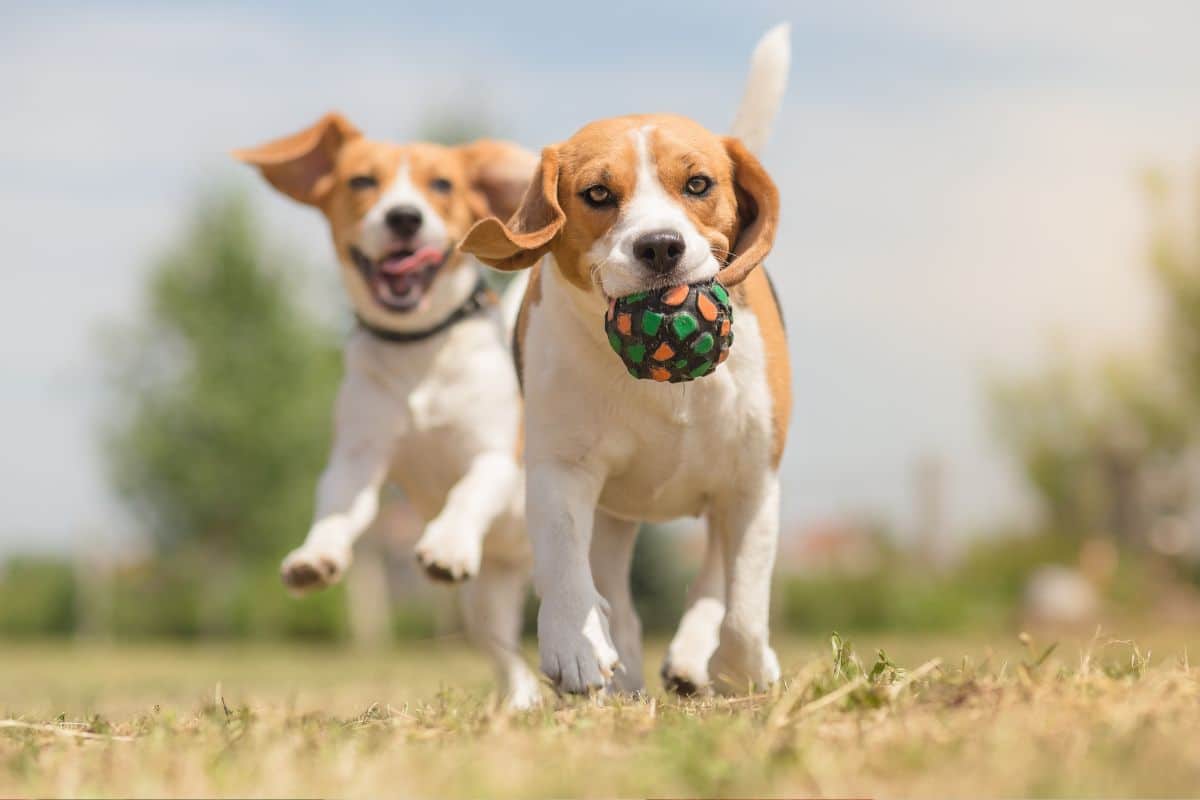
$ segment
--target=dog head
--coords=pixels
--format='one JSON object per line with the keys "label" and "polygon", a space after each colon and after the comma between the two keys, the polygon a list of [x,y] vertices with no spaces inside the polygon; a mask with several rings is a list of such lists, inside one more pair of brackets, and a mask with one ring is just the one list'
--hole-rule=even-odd
{"label": "dog head", "polygon": [[370,140],[338,113],[329,113],[307,129],[253,148],[234,151],[235,158],[257,167],[271,185],[296,201],[319,208],[327,218],[342,268],[342,277],[357,313],[375,323],[403,328],[412,318],[438,315],[460,303],[474,285],[474,279],[454,281],[453,275],[465,260],[454,250],[474,222],[492,216],[509,216],[518,205],[534,169],[537,157],[513,144],[487,140],[451,147],[427,143],[400,145]]}
{"label": "dog head", "polygon": [[777,189],[757,159],[737,139],[718,137],[691,120],[667,115],[637,115],[600,121],[587,125],[565,142],[545,149],[532,183],[515,214],[507,223],[491,218],[474,225],[461,247],[495,268],[508,270],[526,268],[550,251],[566,280],[587,291],[598,291],[611,298],[665,286],[704,281],[718,275],[726,286],[737,285],[771,250],[778,221],[779,203]]}

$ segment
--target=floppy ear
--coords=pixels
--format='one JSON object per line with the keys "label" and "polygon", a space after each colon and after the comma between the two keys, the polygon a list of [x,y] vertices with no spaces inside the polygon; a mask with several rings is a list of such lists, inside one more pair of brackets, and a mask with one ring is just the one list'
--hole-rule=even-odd
{"label": "floppy ear", "polygon": [[461,250],[473,254],[486,264],[497,269],[508,271],[527,268],[538,261],[550,248],[553,241],[565,223],[565,216],[558,201],[558,152],[553,146],[543,149],[541,160],[521,203],[506,224],[493,216],[475,224],[460,246]]}
{"label": "floppy ear", "polygon": [[337,153],[346,142],[361,136],[361,132],[337,112],[329,112],[313,125],[299,132],[253,148],[233,150],[234,158],[258,168],[263,175],[277,190],[302,203],[318,206],[332,185],[332,175]]}
{"label": "floppy ear", "polygon": [[732,249],[734,256],[733,261],[719,272],[719,279],[727,288],[738,284],[763,261],[773,246],[779,218],[779,198],[777,188],[756,157],[737,138],[727,137],[723,140],[727,152],[733,161],[735,188],[738,207],[739,231]]}
{"label": "floppy ear", "polygon": [[496,217],[506,220],[516,211],[533,177],[538,161],[536,155],[513,143],[495,140],[483,139],[454,148],[462,160],[469,187],[468,202],[477,219]]}

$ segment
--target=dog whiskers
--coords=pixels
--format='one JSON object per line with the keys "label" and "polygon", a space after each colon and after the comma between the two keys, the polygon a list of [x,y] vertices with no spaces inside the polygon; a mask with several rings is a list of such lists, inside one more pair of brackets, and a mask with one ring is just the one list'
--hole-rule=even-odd
{"label": "dog whiskers", "polygon": [[710,252],[722,263],[726,265],[732,261],[736,255],[733,251],[727,250],[713,246],[710,246]]}
{"label": "dog whiskers", "polygon": [[589,270],[589,275],[594,285],[602,287],[599,274],[602,268],[607,265],[608,259],[606,258],[592,265]]}

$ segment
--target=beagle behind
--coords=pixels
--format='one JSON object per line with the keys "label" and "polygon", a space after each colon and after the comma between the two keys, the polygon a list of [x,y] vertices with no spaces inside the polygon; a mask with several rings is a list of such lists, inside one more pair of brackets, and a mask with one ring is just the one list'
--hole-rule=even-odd
{"label": "beagle behind", "polygon": [[[639,522],[704,514],[709,532],[707,554],[661,672],[669,686],[685,693],[713,684],[728,692],[769,685],[779,678],[779,665],[767,638],[770,586],[779,526],[779,465],[787,432],[791,401],[788,357],[780,309],[762,263],[772,246],[780,213],[775,184],[741,139],[716,136],[691,120],[669,115],[638,115],[593,122],[563,143],[545,148],[529,191],[507,224],[494,217],[475,224],[461,248],[500,270],[534,268],[516,333],[525,398],[528,525],[534,552],[534,581],[541,600],[537,626],[542,670],[565,692],[587,692],[609,684],[630,692],[642,687],[640,627],[629,592],[629,563]],[[706,281],[715,276],[732,291],[736,343],[723,366],[693,383],[671,384],[633,380],[611,351],[602,322],[610,299],[647,290]],[[783,25],[766,35],[755,56],[746,100],[735,129],[760,145],[777,109],[788,65],[787,29]]]}
{"label": "beagle behind", "polygon": [[520,622],[529,569],[520,468],[516,461],[521,401],[507,346],[512,321],[481,283],[480,264],[454,249],[472,223],[487,216],[511,214],[527,186],[536,158],[515,145],[486,140],[454,148],[422,143],[400,146],[368,139],[340,115],[332,112],[305,130],[234,155],[257,168],[275,188],[295,200],[317,208],[326,216],[341,266],[340,273],[360,324],[345,346],[345,375],[337,398],[333,450],[317,490],[315,518],[303,544],[284,559],[281,578],[294,592],[320,588],[338,581],[350,563],[353,543],[375,520],[382,483],[395,482],[427,523],[416,549],[418,560],[433,577],[455,581],[475,578],[463,586],[462,604],[469,634],[494,658],[511,707],[529,706],[539,699],[538,682],[518,654]]}

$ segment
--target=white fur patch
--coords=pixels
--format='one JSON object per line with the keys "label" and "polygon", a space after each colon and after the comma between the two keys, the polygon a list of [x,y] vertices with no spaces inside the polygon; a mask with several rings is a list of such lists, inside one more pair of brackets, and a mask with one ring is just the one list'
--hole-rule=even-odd
{"label": "white fur patch", "polygon": [[360,250],[374,261],[382,257],[396,244],[395,237],[385,221],[389,211],[400,206],[410,206],[417,209],[422,214],[422,225],[412,244],[414,250],[428,245],[444,249],[450,244],[445,222],[413,182],[407,160],[403,160],[397,168],[397,172],[385,191],[364,217],[361,223],[357,244]]}
{"label": "white fur patch", "polygon": [[[509,334],[498,308],[470,317],[428,340],[399,346],[378,339],[361,330],[352,335],[345,348],[345,374],[337,402],[333,448],[318,490],[316,514],[305,542],[288,556],[282,567],[285,580],[297,589],[312,590],[337,582],[349,566],[354,543],[375,521],[380,488],[387,478],[398,484],[427,525],[418,551],[423,563],[453,577],[473,577],[462,606],[471,638],[492,657],[509,706],[526,707],[538,703],[538,683],[519,653],[520,622],[528,576],[529,550],[525,535],[522,472],[514,457],[522,404],[508,348]],[[470,262],[455,270],[453,281],[475,281],[480,265]]]}

